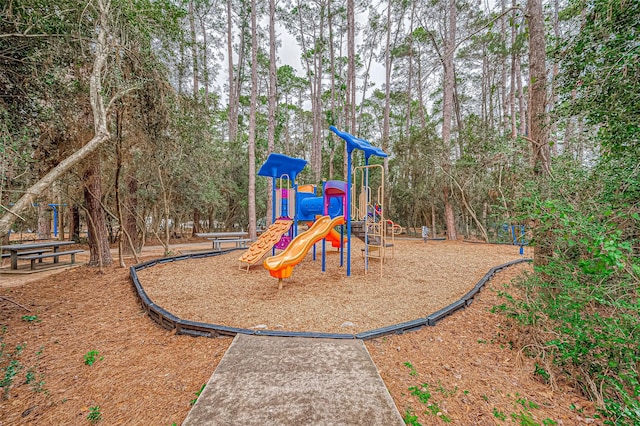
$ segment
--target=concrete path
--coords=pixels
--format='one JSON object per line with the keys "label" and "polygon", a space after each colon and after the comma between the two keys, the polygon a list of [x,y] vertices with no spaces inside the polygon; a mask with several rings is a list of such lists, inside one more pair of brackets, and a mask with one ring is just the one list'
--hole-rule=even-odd
{"label": "concrete path", "polygon": [[291,338],[242,335],[238,333],[182,426],[225,425],[376,425],[392,426],[404,424],[362,340]]}

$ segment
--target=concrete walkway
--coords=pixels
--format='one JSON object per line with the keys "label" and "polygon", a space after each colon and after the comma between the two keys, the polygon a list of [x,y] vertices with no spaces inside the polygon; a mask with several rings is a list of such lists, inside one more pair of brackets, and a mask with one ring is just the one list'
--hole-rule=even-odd
{"label": "concrete walkway", "polygon": [[182,426],[227,425],[376,425],[392,426],[404,424],[363,342],[359,340],[289,338],[243,335],[238,333]]}

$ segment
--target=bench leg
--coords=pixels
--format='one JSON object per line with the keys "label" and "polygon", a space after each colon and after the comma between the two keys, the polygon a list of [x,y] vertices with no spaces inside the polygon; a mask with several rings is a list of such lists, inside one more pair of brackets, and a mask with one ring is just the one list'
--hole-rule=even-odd
{"label": "bench leg", "polygon": [[75,262],[75,253],[72,253],[71,256],[71,264],[74,264]]}
{"label": "bench leg", "polygon": [[30,269],[32,270],[36,269],[35,268],[36,259],[31,259],[30,262]]}

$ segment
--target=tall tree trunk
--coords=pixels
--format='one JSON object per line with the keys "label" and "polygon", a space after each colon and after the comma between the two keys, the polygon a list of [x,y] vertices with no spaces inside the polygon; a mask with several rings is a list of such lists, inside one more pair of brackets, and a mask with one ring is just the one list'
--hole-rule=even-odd
{"label": "tall tree trunk", "polygon": [[516,106],[515,97],[516,99],[516,34],[517,32],[516,17],[517,10],[515,9],[516,5],[516,0],[513,0],[512,5],[513,9],[512,13],[511,34],[511,56],[510,81],[509,104],[509,110],[511,118],[511,137],[514,141],[517,136]]}
{"label": "tall tree trunk", "polygon": [[199,21],[203,39],[202,50],[202,61],[201,65],[203,77],[204,95],[205,107],[208,112],[209,106],[209,87],[210,79],[208,61],[208,44],[207,33],[205,23],[205,16],[200,16]]}
{"label": "tall tree trunk", "polygon": [[[386,30],[385,53],[385,99],[382,136],[382,150],[387,153],[389,148],[390,126],[390,92],[392,68],[391,47],[391,21],[392,1],[387,1],[387,21]],[[388,175],[388,159],[384,158],[384,166],[385,175]]]}
{"label": "tall tree trunk", "polygon": [[414,18],[416,2],[414,2],[411,9],[409,29],[408,52],[408,60],[407,83],[407,108],[405,124],[405,133],[404,137],[409,140],[410,134],[412,118],[412,102],[413,98],[412,94],[413,72],[413,42]]}
{"label": "tall tree trunk", "polygon": [[[137,196],[138,192],[138,181],[134,175],[128,174],[126,178],[127,196],[125,202],[126,208],[123,214],[124,226],[135,252],[139,252],[141,248],[141,239],[137,224],[138,198]],[[125,254],[129,253],[126,250],[127,245],[125,245]]]}
{"label": "tall tree trunk", "polygon": [[201,214],[200,210],[196,207],[194,207],[193,212],[193,221],[192,232],[191,236],[193,237],[202,232],[202,228],[200,223],[201,221]]}
{"label": "tall tree trunk", "polygon": [[70,211],[69,230],[69,236],[71,241],[79,242],[80,236],[80,215],[78,206],[74,203],[71,207]]}
{"label": "tall tree trunk", "polygon": [[529,28],[529,43],[530,47],[529,60],[530,71],[529,82],[529,117],[530,141],[532,153],[531,160],[535,173],[539,175],[550,174],[550,151],[548,141],[547,114],[545,110],[547,103],[547,90],[546,83],[547,79],[544,23],[544,19],[541,0],[528,0],[526,12]]}
{"label": "tall tree trunk", "polygon": [[[547,116],[545,111],[546,105],[546,64],[544,18],[541,0],[528,0],[526,10],[529,29],[529,65],[530,69],[529,82],[529,122],[530,136],[529,140],[532,152],[531,161],[534,172],[544,189],[544,182],[550,174],[550,153],[548,141]],[[548,232],[541,232],[538,224],[534,224],[533,234],[537,243],[534,247],[534,264],[539,265],[544,265],[548,263],[553,254],[553,236]]]}
{"label": "tall tree trunk", "polygon": [[417,66],[418,70],[417,71],[417,88],[419,104],[420,118],[420,122],[421,130],[426,129],[426,113],[424,105],[425,105],[423,91],[423,87],[422,80],[423,82],[422,65],[422,61],[420,60],[421,56],[420,51],[418,55]]}
{"label": "tall tree trunk", "polygon": [[[498,105],[498,110],[502,112],[500,117],[503,128],[501,130],[505,133],[508,128],[508,108],[507,83],[507,66],[506,57],[501,56],[501,68],[500,91],[500,102]],[[506,11],[506,0],[501,0],[501,20],[500,18],[501,32],[500,36],[505,50],[505,52],[507,43],[506,36],[507,32],[506,23],[507,18]]]}
{"label": "tall tree trunk", "polygon": [[252,83],[251,90],[250,113],[248,144],[249,167],[248,210],[248,228],[249,236],[252,240],[256,240],[256,189],[255,185],[256,167],[255,161],[256,137],[257,90],[258,92],[257,56],[258,50],[257,35],[257,11],[256,0],[251,0],[251,29],[252,35],[251,44],[251,79]]}
{"label": "tall tree trunk", "polygon": [[193,1],[191,0],[188,7],[189,15],[189,23],[191,40],[190,45],[191,45],[192,59],[193,81],[193,92],[194,100],[198,99],[199,86],[198,69],[198,59],[197,44],[194,12]]}
{"label": "tall tree trunk", "polygon": [[[227,50],[228,72],[229,97],[228,108],[229,143],[236,141],[238,129],[238,111],[236,93],[237,89],[233,63],[233,36],[232,5],[232,0],[227,0]],[[242,57],[242,50],[238,56]],[[243,38],[241,33],[241,35],[241,41]],[[237,70],[238,74],[241,70]]]}
{"label": "tall tree trunk", "polygon": [[[328,0],[327,6],[328,20],[329,42],[330,77],[330,106],[331,116],[328,124],[340,127],[336,120],[337,120],[335,78],[336,74],[335,59],[335,52],[333,29],[333,12],[331,0]],[[329,171],[329,180],[333,179],[334,173],[334,162],[336,150],[336,144],[332,143],[330,146]],[[346,176],[343,177],[346,181]]]}
{"label": "tall tree trunk", "polygon": [[[275,17],[276,9],[275,0],[269,0],[269,55],[270,59],[269,68],[269,91],[268,114],[268,154],[272,153],[275,148],[276,112],[277,81],[276,56],[276,46],[277,42],[275,28]],[[269,189],[267,192],[267,202],[266,223],[267,227],[271,224],[272,219],[273,193]]]}
{"label": "tall tree trunk", "polygon": [[123,112],[120,108],[115,111],[116,149],[116,167],[114,183],[116,211],[120,230],[118,234],[119,261],[120,267],[125,267],[124,258],[125,255],[134,255],[137,264],[138,260],[134,245],[126,226],[123,213],[120,187],[120,183],[123,167],[123,151],[122,147],[123,137],[122,127],[123,123]]}
{"label": "tall tree trunk", "polygon": [[455,215],[451,202],[450,197],[450,188],[447,186],[443,186],[443,195],[445,215],[445,220],[447,228],[447,238],[454,241],[457,240],[457,233]]}
{"label": "tall tree trunk", "polygon": [[48,204],[45,198],[41,198],[38,204],[37,239],[51,239],[51,209]]}
{"label": "tall tree trunk", "polygon": [[88,229],[88,241],[90,252],[90,256],[89,265],[102,267],[111,265],[113,261],[110,251],[108,236],[104,211],[101,202],[102,194],[101,173],[99,161],[96,158],[88,163],[83,176],[84,186],[84,198],[87,215]]}
{"label": "tall tree trunk", "polygon": [[[445,150],[445,156],[443,168],[446,174],[449,174],[450,164],[451,142],[451,127],[453,103],[454,91],[454,77],[455,79],[454,64],[457,10],[455,0],[450,0],[449,7],[449,21],[447,38],[445,42],[445,50],[443,58],[444,72],[443,111],[442,137]],[[443,195],[445,207],[445,217],[447,228],[447,235],[448,239],[453,240],[457,239],[455,216],[450,200],[450,190],[448,184],[445,183],[443,190]]]}
{"label": "tall tree trunk", "polygon": [[523,135],[527,133],[527,114],[525,102],[524,91],[521,75],[521,55],[519,54],[516,61],[516,81],[518,92],[518,96],[520,127],[519,133]]}
{"label": "tall tree trunk", "polygon": [[348,84],[349,90],[347,94],[347,98],[349,122],[349,132],[355,135],[356,129],[356,117],[355,113],[356,95],[356,71],[355,58],[356,54],[355,49],[355,4],[354,0],[347,0],[347,45],[348,67]]}
{"label": "tall tree trunk", "polygon": [[314,56],[315,72],[314,76],[315,88],[314,94],[315,104],[315,110],[313,114],[313,121],[314,125],[313,140],[314,140],[313,147],[315,153],[314,160],[314,177],[316,183],[320,183],[322,176],[322,159],[323,137],[324,132],[323,119],[322,96],[322,82],[324,71],[323,63],[325,47],[324,33],[325,19],[325,14],[326,10],[322,8],[320,13],[319,34],[316,44],[317,51]]}
{"label": "tall tree trunk", "polygon": [[[554,61],[552,74],[551,75],[551,94],[548,105],[549,113],[552,114],[558,101],[558,97],[556,88],[557,82],[557,77],[559,73],[559,65],[557,61]],[[559,20],[559,4],[558,0],[554,0],[553,5],[553,29],[556,40],[559,40],[560,35]],[[557,126],[557,120],[552,120],[550,131],[549,131],[551,138],[556,138]],[[551,152],[554,156],[558,156],[559,150],[558,152],[559,144],[555,142],[551,147]]]}

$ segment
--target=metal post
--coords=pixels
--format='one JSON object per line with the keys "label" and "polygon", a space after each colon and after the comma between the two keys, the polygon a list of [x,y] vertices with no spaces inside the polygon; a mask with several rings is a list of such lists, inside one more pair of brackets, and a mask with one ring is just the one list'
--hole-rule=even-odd
{"label": "metal post", "polygon": [[56,207],[56,204],[48,204],[53,210],[53,221],[54,233],[54,237],[57,237],[58,235],[58,211]]}
{"label": "metal post", "polygon": [[345,212],[347,219],[347,276],[350,276],[351,272],[351,213],[351,200],[352,170],[352,150],[348,149],[347,190],[347,212]]}

